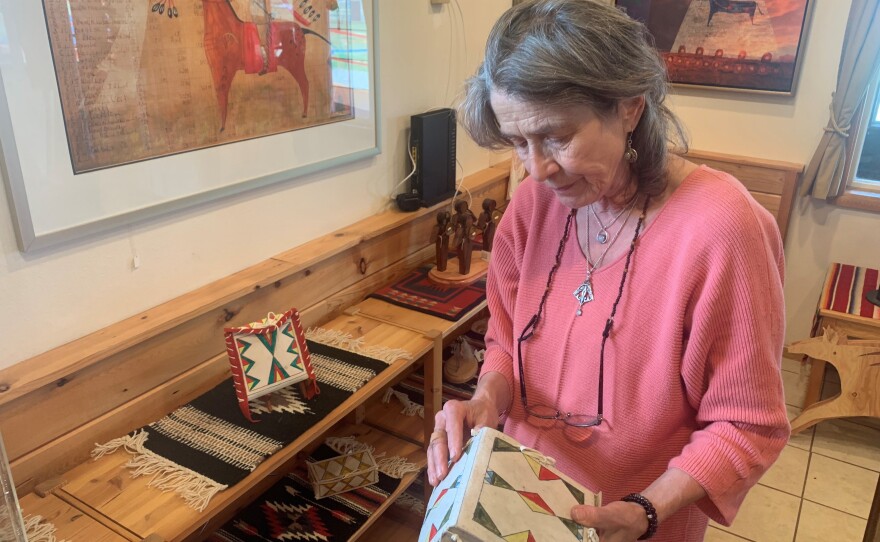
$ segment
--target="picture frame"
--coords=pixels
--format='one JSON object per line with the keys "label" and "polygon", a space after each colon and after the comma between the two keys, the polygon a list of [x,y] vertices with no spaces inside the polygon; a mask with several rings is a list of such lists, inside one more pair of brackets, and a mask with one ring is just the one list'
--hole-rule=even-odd
{"label": "picture frame", "polygon": [[[331,119],[313,126],[253,133],[237,139],[217,138],[211,143],[167,148],[155,155],[79,168],[68,132],[80,104],[68,101],[68,109],[62,108],[61,70],[82,70],[82,59],[87,50],[87,38],[104,29],[104,21],[122,17],[130,29],[145,20],[156,27],[175,30],[143,42],[143,51],[113,51],[111,42],[123,33],[112,34],[108,24],[106,40],[112,47],[91,68],[104,77],[115,62],[142,62],[154,56],[164,58],[184,27],[174,25],[187,19],[208,29],[204,7],[219,0],[116,0],[112,3],[95,1],[89,24],[75,27],[72,15],[69,40],[75,45],[65,55],[58,55],[58,43],[49,39],[59,31],[59,11],[45,7],[60,0],[27,1],[0,0],[0,113],[0,145],[7,194],[19,248],[23,252],[41,250],[139,221],[377,155],[381,152],[378,67],[378,0],[310,0],[293,4],[279,0],[263,0],[268,7],[274,2],[293,13],[295,6],[324,4],[358,9],[360,40],[347,59],[328,38],[305,34],[310,52],[323,47],[333,68],[331,92],[350,90],[350,119]],[[264,69],[259,73],[233,72],[229,115],[220,126],[216,115],[208,120],[215,131],[230,130],[236,87],[239,93],[236,107],[242,110],[259,101],[260,95],[242,97],[239,80],[269,81]],[[164,76],[151,84],[167,87],[172,98],[190,99],[190,104],[200,105],[199,91],[215,99],[206,61],[195,66],[208,72],[208,84],[186,89],[174,88]],[[337,63],[341,59],[356,67],[337,84]],[[280,69],[292,94],[307,100],[290,75]],[[164,68],[173,80],[181,60],[172,58]],[[152,104],[137,103],[131,110],[142,117]],[[132,126],[143,126],[150,117],[124,118]],[[243,0],[220,0],[227,5],[262,4]],[[168,4],[168,13],[157,14],[157,7]],[[284,37],[270,33],[264,43]],[[124,83],[115,83],[108,75],[104,86]],[[119,139],[113,131],[104,141]],[[344,29],[339,33],[350,36],[354,33]],[[195,55],[191,43],[186,54]],[[265,63],[267,44],[261,51]],[[84,83],[83,93],[92,90]]]}
{"label": "picture frame", "polygon": [[657,48],[666,63],[670,81],[674,86],[791,96],[795,94],[810,17],[813,0],[614,0],[617,7],[646,25],[653,37]]}

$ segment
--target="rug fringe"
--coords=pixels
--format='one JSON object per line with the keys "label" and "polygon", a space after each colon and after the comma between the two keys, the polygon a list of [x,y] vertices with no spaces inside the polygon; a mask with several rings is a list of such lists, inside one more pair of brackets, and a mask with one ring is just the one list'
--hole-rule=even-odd
{"label": "rug fringe", "polygon": [[408,416],[418,416],[424,419],[424,405],[421,405],[413,401],[404,393],[389,387],[383,396],[382,401],[384,403],[389,403],[392,397],[397,398],[402,403],[404,408],[402,409],[401,414]]}
{"label": "rug fringe", "polygon": [[355,436],[348,436],[346,437],[329,437],[325,440],[325,444],[338,453],[343,455],[366,450],[370,451],[372,453],[374,452],[374,448],[357,440]]}
{"label": "rug fringe", "polygon": [[124,466],[132,470],[131,477],[151,476],[148,486],[164,491],[173,491],[180,495],[188,505],[200,512],[204,510],[215,495],[228,487],[189,469],[181,466],[145,448],[148,433],[144,430],[96,446],[91,455],[97,459],[122,447],[134,457]]}
{"label": "rug fringe", "polygon": [[425,505],[423,501],[409,494],[404,492],[395,500],[395,504],[413,512],[421,516],[424,516],[426,512]]}
{"label": "rug fringe", "polygon": [[379,471],[393,478],[398,479],[403,478],[406,474],[418,472],[421,470],[418,465],[409,462],[405,457],[395,456],[393,457],[387,457],[382,459],[377,462],[377,466]]}
{"label": "rug fringe", "polygon": [[147,432],[142,430],[112,440],[104,444],[95,443],[95,448],[91,451],[91,455],[94,460],[98,460],[105,455],[113,453],[123,446],[127,452],[133,455],[139,453],[144,449],[144,445],[148,436]]}
{"label": "rug fringe", "polygon": [[28,542],[67,542],[65,541],[56,539],[55,533],[57,529],[54,524],[46,520],[40,515],[28,516],[23,517],[26,536]]}
{"label": "rug fringe", "polygon": [[351,335],[339,330],[334,330],[322,328],[309,328],[305,335],[308,340],[334,347],[391,364],[399,359],[412,360],[413,356],[411,352],[401,348],[393,348],[382,346],[365,346],[363,338],[355,338]]}

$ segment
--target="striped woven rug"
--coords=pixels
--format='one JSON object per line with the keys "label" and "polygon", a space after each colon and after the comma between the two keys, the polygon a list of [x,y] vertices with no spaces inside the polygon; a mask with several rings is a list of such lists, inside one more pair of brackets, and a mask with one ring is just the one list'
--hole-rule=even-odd
{"label": "striped woven rug", "polygon": [[95,459],[123,448],[134,457],[126,464],[134,477],[149,476],[149,486],[178,493],[190,506],[200,511],[205,509],[215,494],[241,481],[261,463],[321,420],[396,359],[413,357],[406,351],[381,347],[364,347],[358,341],[334,330],[308,330],[306,337],[320,391],[313,399],[305,400],[295,385],[250,401],[250,409],[259,419],[258,424],[246,420],[239,409],[231,378],[162,418],[127,435],[96,447],[91,454]]}
{"label": "striped woven rug", "polygon": [[838,263],[834,263],[829,267],[819,304],[819,308],[869,318],[880,319],[880,308],[869,302],[865,297],[868,292],[880,288],[880,270]]}

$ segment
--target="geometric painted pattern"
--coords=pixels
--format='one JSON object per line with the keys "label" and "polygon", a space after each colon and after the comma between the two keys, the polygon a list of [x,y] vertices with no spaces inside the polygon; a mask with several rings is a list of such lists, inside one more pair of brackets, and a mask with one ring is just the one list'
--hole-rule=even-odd
{"label": "geometric painted pattern", "polygon": [[316,498],[321,498],[341,493],[375,483],[378,479],[378,470],[372,454],[368,450],[364,450],[315,462],[308,463],[309,474],[315,490]]}
{"label": "geometric painted pattern", "polygon": [[[487,469],[484,479],[484,484],[510,491],[517,494],[532,512],[557,517],[579,542],[584,540],[584,527],[569,519],[558,516],[538,493],[516,490],[495,471]],[[500,438],[496,438],[492,446],[492,453],[513,453],[522,454],[536,479],[541,482],[562,481],[580,505],[584,503],[584,493],[576,488],[542,465],[534,458],[522,452],[520,448]],[[508,542],[536,542],[531,530],[505,534],[500,531],[495,521],[491,517],[479,501],[472,516],[474,521]]]}
{"label": "geometric painted pattern", "polygon": [[459,460],[450,467],[449,474],[434,490],[425,507],[425,515],[419,537],[419,542],[440,542],[444,540],[495,540],[502,542],[586,542],[599,542],[595,530],[578,524],[569,517],[573,505],[589,502],[598,505],[601,499],[561,473],[537,451],[529,449],[495,429],[484,428],[472,433]]}

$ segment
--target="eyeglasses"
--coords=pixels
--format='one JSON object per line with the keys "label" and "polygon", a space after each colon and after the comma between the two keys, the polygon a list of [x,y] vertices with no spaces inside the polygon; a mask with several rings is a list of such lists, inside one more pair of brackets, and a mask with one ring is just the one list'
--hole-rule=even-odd
{"label": "eyeglasses", "polygon": [[561,421],[567,425],[575,427],[591,427],[600,425],[603,420],[603,373],[604,347],[605,339],[603,338],[600,356],[598,404],[598,411],[596,415],[575,414],[570,412],[562,412],[556,408],[541,404],[530,405],[527,398],[522,350],[522,344],[534,334],[539,318],[539,314],[535,314],[530,320],[517,340],[517,351],[520,376],[521,401],[526,412],[531,416],[541,419]]}
{"label": "eyeglasses", "polygon": [[517,354],[520,378],[521,399],[524,409],[529,415],[540,419],[557,420],[574,427],[592,427],[600,425],[603,420],[604,362],[605,345],[613,326],[614,317],[623,292],[636,242],[644,222],[650,198],[646,198],[627,256],[618,292],[609,317],[603,330],[599,359],[597,415],[576,414],[571,412],[562,412],[557,408],[541,404],[529,405],[527,397],[522,349],[523,343],[533,336],[543,313],[543,308],[556,272],[560,264],[563,252],[570,233],[571,224],[576,213],[574,209],[568,215],[563,236],[558,248],[554,265],[551,269],[537,312],[528,322],[517,340]]}

